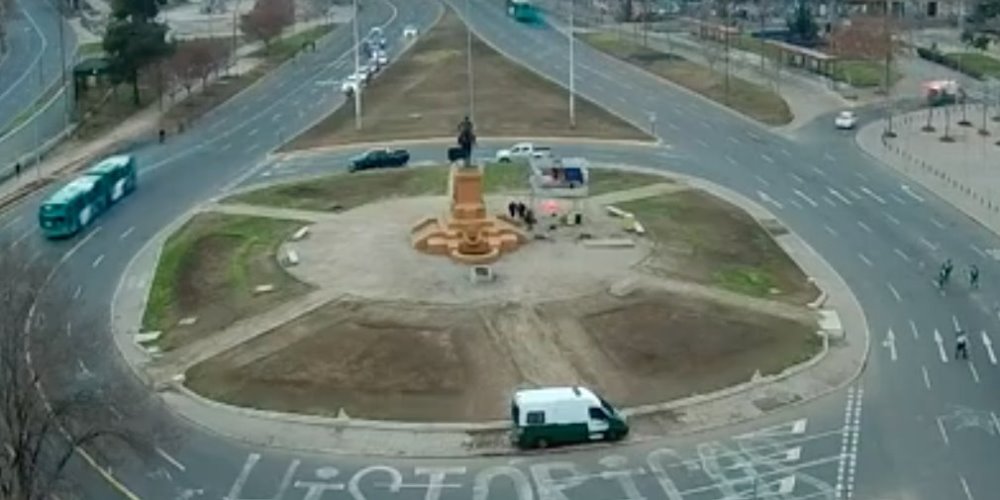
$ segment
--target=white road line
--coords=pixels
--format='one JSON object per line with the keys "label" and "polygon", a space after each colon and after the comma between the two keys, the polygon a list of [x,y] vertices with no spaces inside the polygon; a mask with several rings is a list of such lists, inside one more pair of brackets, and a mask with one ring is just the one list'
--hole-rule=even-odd
{"label": "white road line", "polygon": [[852,205],[851,201],[834,188],[828,186],[827,191],[846,205]]}
{"label": "white road line", "polygon": [[896,289],[891,283],[887,282],[886,284],[889,290],[896,300],[897,302],[901,302],[902,301],[901,297],[899,293]]}
{"label": "white road line", "polygon": [[1000,420],[994,412],[990,412],[991,418],[995,428],[996,428],[997,432],[1000,433]]}
{"label": "white road line", "polygon": [[735,166],[738,165],[738,164],[735,159],[728,155],[725,156],[729,163]]}
{"label": "white road line", "polygon": [[967,498],[967,500],[975,500],[964,477],[960,476],[959,477],[959,478],[965,494]]}
{"label": "white road line", "polygon": [[893,330],[889,329],[883,344],[889,351],[891,361],[895,362],[897,359],[897,352],[895,342],[895,336]]}
{"label": "white road line", "polygon": [[802,199],[815,208],[819,206],[817,202],[801,191],[797,189],[792,190],[798,197]]}
{"label": "white road line", "polygon": [[953,315],[952,317],[954,329],[957,331],[961,330],[961,326],[957,318],[957,316]]}
{"label": "white road line", "polygon": [[764,185],[765,186],[770,186],[770,183],[759,175],[756,175],[755,177],[757,181]]}
{"label": "white road line", "polygon": [[932,243],[928,240],[922,236],[918,239],[920,239],[921,243],[928,247],[929,248],[933,251],[937,251],[938,247],[938,246]]}
{"label": "white road line", "polygon": [[801,177],[794,173],[789,173],[790,176],[797,182],[801,184],[804,184],[805,182]]}
{"label": "white road line", "polygon": [[821,199],[826,203],[832,207],[836,207],[837,206],[835,202],[827,196],[825,195],[821,195]]}
{"label": "white road line", "polygon": [[931,390],[932,386],[930,381],[929,374],[925,366],[922,365],[921,369],[922,369],[923,378],[925,386],[928,390]]}
{"label": "white road line", "polygon": [[280,120],[283,117],[282,113],[275,113],[271,118],[272,121],[276,122]]}
{"label": "white road line", "polygon": [[855,171],[854,174],[858,177],[864,181],[868,181],[867,177],[863,174],[861,172]]}
{"label": "white road line", "polygon": [[703,147],[708,148],[709,146],[707,142],[700,138],[698,138],[697,137],[696,142]]}
{"label": "white road line", "polygon": [[0,233],[4,232],[9,228],[16,224],[22,220],[22,216],[19,215],[5,223],[1,228],[0,226]]}
{"label": "white road line", "polygon": [[96,268],[103,262],[104,258],[104,254],[100,254],[97,258],[96,257],[92,264],[92,268]]}
{"label": "white road line", "polygon": [[833,228],[828,225],[824,225],[824,229],[830,234],[835,237],[839,235],[838,234]]}
{"label": "white road line", "polygon": [[134,231],[135,227],[131,226],[119,236],[120,240],[124,240],[126,238]]}
{"label": "white road line", "polygon": [[732,142],[735,144],[739,144],[740,142],[738,138],[732,135],[731,134],[728,138],[730,142]]}
{"label": "white road line", "polygon": [[109,410],[117,420],[122,420],[123,416],[119,410],[113,405],[109,405],[108,408]]}
{"label": "white road line", "polygon": [[252,128],[247,134],[248,137],[252,137],[256,135],[259,131],[259,129],[257,128]]}
{"label": "white road line", "polygon": [[857,200],[861,200],[862,196],[853,190],[849,188],[843,188],[850,196]]}
{"label": "white road line", "polygon": [[804,209],[804,206],[795,200],[793,199],[787,201],[796,208],[801,210]]}
{"label": "white road line", "polygon": [[942,363],[948,363],[948,357],[946,353],[945,349],[943,345],[943,338],[940,333],[936,328],[934,331],[934,340],[938,348],[939,356]]}
{"label": "white road line", "polygon": [[226,142],[218,149],[221,151],[226,151],[232,148],[233,144],[230,142]]}
{"label": "white road line", "polygon": [[157,454],[161,456],[165,460],[172,465],[181,471],[185,471],[186,467],[181,463],[170,455],[160,447],[156,447]]}
{"label": "white road line", "polygon": [[970,371],[975,382],[978,383],[980,382],[980,378],[977,370],[976,369],[974,364],[970,361],[968,364]]}
{"label": "white road line", "polygon": [[675,131],[679,131],[680,130],[679,126],[670,121],[667,122],[668,127]]}
{"label": "white road line", "polygon": [[828,153],[824,153],[824,158],[829,161],[834,162],[836,161],[835,157]]}
{"label": "white road line", "polygon": [[939,431],[942,438],[946,446],[947,445],[951,445],[945,428],[939,416],[936,420]]}
{"label": "white road line", "polygon": [[970,248],[981,258],[986,258],[986,255],[984,251],[979,248],[974,244],[969,244]]}
{"label": "white road line", "polygon": [[75,300],[79,298],[81,296],[82,292],[82,286],[78,285],[73,295],[73,299]]}
{"label": "white road line", "polygon": [[875,193],[866,186],[860,186],[860,190],[879,203],[884,205],[888,203],[880,196]]}
{"label": "white road line", "polygon": [[905,185],[901,185],[901,188],[905,193],[918,202],[922,203],[926,200],[915,193],[911,190],[909,186],[904,184]]}
{"label": "white road line", "polygon": [[863,254],[859,252],[858,255],[859,259],[863,261],[867,266],[872,267],[873,267],[873,263]]}
{"label": "white road line", "polygon": [[12,249],[19,245],[21,242],[34,233],[34,228],[30,228],[25,231],[10,244],[8,248]]}
{"label": "white road line", "polygon": [[864,230],[869,233],[873,232],[871,228],[867,225],[861,221],[857,221],[857,224]]}
{"label": "white road line", "polygon": [[773,159],[767,155],[765,154],[760,154],[761,158],[763,159],[767,162],[773,164],[775,163]]}
{"label": "white road line", "polygon": [[900,220],[893,216],[888,213],[884,213],[885,217],[891,222],[896,225],[901,225],[901,224]]}
{"label": "white road line", "polygon": [[792,156],[790,152],[786,149],[781,147],[780,152],[783,154],[787,157],[791,158]]}
{"label": "white road line", "polygon": [[894,199],[897,203],[905,205],[907,202],[903,199],[894,193],[890,192],[889,196]]}
{"label": "white road line", "polygon": [[66,329],[66,333],[67,337],[71,337],[72,335],[72,324],[71,322],[67,322]]}
{"label": "white road line", "polygon": [[909,320],[911,331],[913,335],[914,339],[919,339],[919,332],[915,323],[913,320]]}
{"label": "white road line", "polygon": [[984,329],[981,333],[982,341],[984,348],[987,352],[988,357],[992,365],[997,365],[998,362],[996,355],[993,348],[993,344],[991,339]]}
{"label": "white road line", "polygon": [[906,262],[910,262],[911,258],[905,253],[901,250],[897,248],[894,248],[894,253],[895,253]]}
{"label": "white road line", "polygon": [[940,229],[945,229],[946,226],[941,222],[940,221],[933,217],[929,217],[930,221],[937,227]]}

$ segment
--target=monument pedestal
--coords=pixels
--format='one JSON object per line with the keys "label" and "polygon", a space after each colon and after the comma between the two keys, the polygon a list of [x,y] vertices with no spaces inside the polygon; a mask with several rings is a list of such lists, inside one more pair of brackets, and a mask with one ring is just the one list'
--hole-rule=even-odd
{"label": "monument pedestal", "polygon": [[494,263],[503,253],[514,251],[529,238],[513,222],[503,217],[495,217],[488,215],[482,192],[482,167],[468,167],[452,166],[449,178],[450,211],[448,216],[437,218],[426,218],[417,223],[411,231],[413,247],[419,251],[435,255],[446,255],[456,262],[472,265]]}

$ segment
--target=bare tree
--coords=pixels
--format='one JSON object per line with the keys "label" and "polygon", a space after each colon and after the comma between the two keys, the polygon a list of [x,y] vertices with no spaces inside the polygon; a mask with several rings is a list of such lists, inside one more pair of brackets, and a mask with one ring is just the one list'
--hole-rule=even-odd
{"label": "bare tree", "polygon": [[43,394],[45,385],[39,375],[39,365],[55,371],[61,363],[51,354],[61,352],[67,357],[68,344],[62,342],[62,350],[45,350],[45,344],[52,338],[64,338],[65,313],[67,301],[52,294],[52,287],[45,287],[49,271],[46,265],[23,258],[26,253],[15,248],[0,254],[0,356],[0,496],[1,500],[43,500],[68,490],[72,479],[67,476],[68,467],[82,449],[101,460],[111,460],[111,455],[128,450],[143,456],[150,448],[127,421],[115,422],[106,417],[108,402],[105,391],[62,387],[55,393]]}
{"label": "bare tree", "polygon": [[284,29],[294,23],[295,12],[294,7],[294,0],[257,0],[251,11],[240,18],[240,29],[248,38],[263,42],[268,48],[272,40],[280,36]]}

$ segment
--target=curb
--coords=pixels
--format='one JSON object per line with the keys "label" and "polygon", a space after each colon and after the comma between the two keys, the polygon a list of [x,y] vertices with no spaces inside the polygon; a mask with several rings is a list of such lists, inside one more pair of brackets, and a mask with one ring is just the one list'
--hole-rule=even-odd
{"label": "curb", "polygon": [[[336,432],[352,429],[382,431],[435,433],[462,433],[469,434],[504,431],[510,427],[507,421],[423,423],[373,420],[285,413],[241,407],[209,399],[178,383],[171,383],[166,390],[197,405],[232,412],[247,418],[328,428]],[[780,373],[748,381],[710,393],[623,409],[623,413],[629,416],[646,416],[715,401],[755,389],[772,385],[813,368],[830,354],[830,338],[823,334],[823,346],[819,353],[807,360],[787,368]],[[660,169],[616,164],[617,169],[655,173],[674,181],[680,181],[694,189],[701,189],[727,202],[735,204],[759,222],[762,214],[777,220],[766,208],[752,200],[719,185],[690,176]],[[870,338],[863,310],[851,292],[850,299],[859,309],[864,323],[865,347],[857,369],[837,386],[780,406],[784,409],[818,399],[847,385],[857,378],[865,367],[870,344]],[[211,432],[253,444],[275,446],[274,443],[244,435],[234,435],[210,424],[202,423],[174,406],[170,412]],[[141,254],[148,251],[151,244],[163,242],[170,232],[183,224],[196,209],[167,226],[148,241],[146,245],[129,263],[126,269],[130,269]],[[760,416],[750,416],[702,427],[691,426],[677,434],[687,434],[755,419]],[[514,449],[494,450],[473,450],[456,456],[509,454],[518,452]],[[829,268],[845,290],[849,291],[839,274],[806,243],[800,239],[796,241],[817,257]],[[123,355],[141,380],[148,380],[148,375],[142,367]],[[828,297],[826,290],[821,288],[820,296],[808,305],[817,309]],[[119,349],[124,347],[118,343],[129,340],[129,347],[139,347],[117,330],[114,336]],[[120,293],[127,271],[118,285],[116,296]],[[116,298],[112,305],[112,319],[114,315]],[[598,163],[596,168],[608,168],[602,163]],[[342,453],[344,450],[322,450]]]}
{"label": "curb", "polygon": [[[313,157],[333,153],[390,146],[452,144],[456,141],[454,137],[440,136],[435,137],[408,139],[392,139],[379,142],[369,141],[294,150],[274,152],[271,156],[278,161]],[[629,146],[634,147],[661,147],[659,141],[653,140],[592,138],[583,136],[489,136],[487,137],[477,137],[477,141],[484,142],[512,143],[519,142],[536,142],[572,144]]]}

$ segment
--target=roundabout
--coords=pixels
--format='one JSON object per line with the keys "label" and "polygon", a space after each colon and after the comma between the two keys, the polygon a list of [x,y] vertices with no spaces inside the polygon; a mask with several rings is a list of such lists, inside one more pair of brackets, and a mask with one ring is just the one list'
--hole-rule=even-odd
{"label": "roundabout", "polygon": [[[45,340],[62,346],[76,361],[48,364],[40,382],[49,394],[72,384],[124,385],[104,419],[127,413],[129,419],[169,422],[171,429],[149,462],[123,461],[101,475],[82,461],[74,466],[84,498],[227,498],[231,500],[350,498],[539,498],[551,499],[666,498],[770,498],[958,499],[988,498],[997,485],[992,472],[1000,431],[993,421],[1000,412],[995,389],[1000,377],[980,338],[997,338],[993,277],[1000,268],[982,252],[999,246],[997,238],[939,199],[856,151],[851,138],[804,131],[794,140],[772,134],[602,55],[581,49],[579,92],[639,124],[648,109],[656,109],[662,123],[659,146],[554,141],[560,152],[597,162],[663,168],[719,185],[761,205],[831,264],[862,305],[873,340],[867,371],[850,386],[804,404],[787,406],[742,424],[723,426],[733,406],[723,406],[702,417],[709,430],[607,447],[566,449],[551,455],[419,459],[301,451],[232,439],[171,415],[108,347],[114,340],[107,329],[82,326],[114,324],[128,314],[108,307],[130,262],[180,217],[233,189],[258,186],[283,178],[321,174],[358,151],[336,149],[323,154],[260,158],[281,142],[278,135],[247,133],[268,123],[279,106],[295,106],[297,96],[279,88],[329,77],[339,54],[317,53],[332,66],[290,67],[239,98],[258,103],[257,109],[223,108],[200,124],[205,133],[187,135],[169,147],[139,150],[141,187],[126,209],[111,212],[78,240],[50,243],[37,236],[31,200],[5,213],[0,226],[33,259],[54,263],[52,285],[67,290],[73,302],[72,333]],[[561,82],[566,66],[551,62],[567,48],[559,32],[505,25],[501,8],[474,1],[477,9],[469,21],[479,34],[516,59]],[[946,257],[961,265],[976,261],[985,276],[982,290],[972,291],[956,286],[942,293],[929,285],[934,268]],[[365,10],[366,22],[387,23],[387,31],[434,20],[433,2],[413,2]],[[950,336],[956,325],[974,333],[970,363],[950,359]],[[356,435],[353,441],[390,449],[409,434],[393,433]],[[304,442],[345,433],[313,425],[314,434],[278,433]],[[440,160],[440,146],[411,147],[415,161]],[[123,289],[148,287],[150,276],[129,277],[122,282]],[[630,85],[629,100],[612,90],[624,80]],[[301,125],[324,113],[310,104]],[[479,150],[486,156],[500,144],[483,140]],[[326,93],[323,102],[332,107],[343,98]],[[665,429],[678,423],[662,418]],[[348,47],[347,37],[332,41]],[[225,420],[233,428],[245,423]]]}

